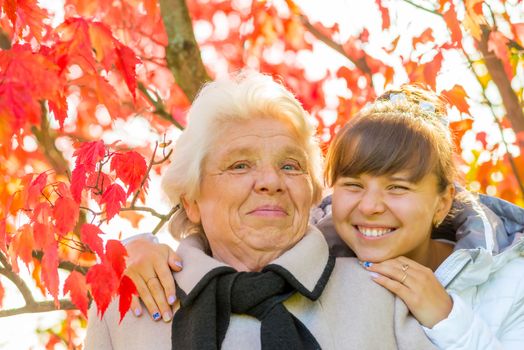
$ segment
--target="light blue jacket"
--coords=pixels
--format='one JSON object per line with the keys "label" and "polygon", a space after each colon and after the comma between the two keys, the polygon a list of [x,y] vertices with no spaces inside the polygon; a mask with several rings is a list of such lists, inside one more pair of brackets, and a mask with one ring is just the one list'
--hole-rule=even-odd
{"label": "light blue jacket", "polygon": [[[430,329],[423,327],[427,335],[438,348],[467,350],[524,349],[524,209],[499,199],[481,195],[478,200],[456,208],[458,214],[444,231],[455,232],[456,245],[453,252],[436,270],[435,275],[453,298],[454,304],[449,316]],[[352,254],[335,233],[330,215],[324,216],[329,210],[330,200],[328,197],[316,212],[312,212],[313,219],[323,217],[315,224],[325,233],[333,254],[346,256]]]}

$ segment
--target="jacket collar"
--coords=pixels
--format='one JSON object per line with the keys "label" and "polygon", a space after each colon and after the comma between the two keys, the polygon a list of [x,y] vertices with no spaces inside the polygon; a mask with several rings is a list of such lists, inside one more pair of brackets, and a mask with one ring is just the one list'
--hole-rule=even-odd
{"label": "jacket collar", "polygon": [[[314,295],[316,288],[329,274],[326,276],[329,264],[334,262],[329,258],[329,251],[327,243],[319,230],[313,227],[309,227],[304,237],[293,247],[284,253],[268,265],[273,269],[282,269],[288,272],[296,279],[297,285],[297,289],[302,289],[305,295]],[[197,284],[207,273],[216,268],[223,267],[228,267],[228,265],[219,261],[208,255],[204,251],[203,245],[199,238],[193,235],[182,240],[177,250],[177,254],[184,260],[184,267],[181,271],[174,274],[178,286],[186,295],[190,293]]]}

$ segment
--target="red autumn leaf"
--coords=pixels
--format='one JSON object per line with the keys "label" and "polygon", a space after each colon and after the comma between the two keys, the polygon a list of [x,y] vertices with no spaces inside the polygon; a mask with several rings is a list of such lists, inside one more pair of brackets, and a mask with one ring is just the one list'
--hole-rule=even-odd
{"label": "red autumn leaf", "polygon": [[6,220],[4,219],[0,219],[0,250],[6,254],[7,254],[7,250],[6,243],[7,239],[6,238]]}
{"label": "red autumn leaf", "polygon": [[12,24],[13,28],[16,28],[16,21],[17,17],[16,13],[17,7],[17,0],[4,0],[2,7],[4,12],[8,17]]}
{"label": "red autumn leaf", "polygon": [[486,148],[487,144],[487,133],[485,132],[478,132],[476,135],[476,139],[481,142],[484,149]]}
{"label": "red autumn leaf", "polygon": [[[7,13],[16,31],[18,36],[22,37],[23,32],[24,33],[32,34],[38,41],[42,41],[42,35],[44,19],[48,16],[46,11],[39,7],[37,0],[7,0],[3,7],[5,11],[7,7]],[[28,27],[28,32],[23,30]],[[13,15],[16,14],[16,17]]]}
{"label": "red autumn leaf", "polygon": [[469,109],[469,105],[466,100],[467,93],[465,91],[463,87],[459,85],[455,85],[451,90],[446,91],[442,91],[441,94],[447,98],[451,105],[456,106],[459,111],[464,113],[468,113]]}
{"label": "red autumn leaf", "polygon": [[128,47],[120,43],[115,40],[115,49],[117,57],[116,64],[117,69],[121,72],[124,77],[126,83],[133,97],[136,98],[136,89],[137,85],[136,78],[136,67],[139,62],[134,52]]}
{"label": "red autumn leaf", "polygon": [[35,249],[43,250],[50,246],[55,239],[50,227],[49,224],[39,223],[41,222],[34,222],[33,226],[35,245]]}
{"label": "red autumn leaf", "polygon": [[87,290],[86,277],[80,273],[76,271],[72,271],[66,280],[63,288],[64,294],[70,292],[71,301],[78,307],[83,314],[87,317],[88,299],[87,294]]}
{"label": "red autumn leaf", "polygon": [[425,82],[430,85],[433,90],[437,89],[436,88],[436,79],[439,72],[440,71],[443,59],[443,56],[441,51],[440,50],[436,56],[429,62],[424,65],[424,71],[423,73],[425,78]]}
{"label": "red autumn leaf", "polygon": [[53,212],[53,217],[55,220],[55,225],[59,233],[65,234],[73,230],[75,225],[78,220],[79,214],[79,207],[78,203],[71,198],[67,197],[59,197],[56,201],[54,205]]}
{"label": "red autumn leaf", "polygon": [[120,284],[118,290],[119,298],[119,306],[120,318],[119,323],[120,323],[129,309],[131,304],[132,298],[133,295],[137,295],[137,291],[135,285],[131,279],[125,275],[123,275],[120,281]]}
{"label": "red autumn leaf", "polygon": [[457,14],[455,10],[455,6],[451,2],[447,2],[449,3],[449,9],[442,15],[451,33],[451,42],[454,44],[461,44],[462,38],[462,33],[459,22],[457,18]]}
{"label": "red autumn leaf", "polygon": [[111,264],[117,276],[121,277],[126,267],[125,258],[127,256],[127,252],[125,248],[120,241],[116,240],[108,240],[106,244],[106,250],[105,257]]}
{"label": "red autumn leaf", "polygon": [[90,268],[86,276],[86,282],[90,285],[91,293],[98,310],[98,314],[102,317],[119,285],[119,279],[116,275],[112,267],[103,263],[101,264],[96,264]]}
{"label": "red autumn leaf", "polygon": [[376,0],[376,2],[381,13],[382,21],[382,30],[388,29],[390,26],[390,20],[389,9],[384,7],[382,4],[382,0]]}
{"label": "red autumn leaf", "polygon": [[4,308],[3,307],[3,301],[5,293],[5,290],[0,280],[0,309]]}
{"label": "red autumn leaf", "polygon": [[106,215],[108,222],[112,218],[119,213],[120,209],[126,200],[126,194],[120,185],[116,184],[111,184],[106,190],[103,194],[99,204],[105,204]]}
{"label": "red autumn leaf", "polygon": [[142,180],[147,172],[147,167],[145,159],[138,153],[134,151],[123,153],[117,153],[112,157],[111,164],[111,170],[116,172],[116,176],[122,180],[125,184],[129,186],[127,193],[128,195],[138,189]]}
{"label": "red autumn leaf", "polygon": [[361,75],[356,69],[350,69],[344,66],[340,67],[342,68],[339,68],[336,74],[338,78],[343,78],[346,82],[348,89],[355,91],[358,89],[358,80]]}
{"label": "red autumn leaf", "polygon": [[86,181],[87,179],[86,174],[86,170],[84,164],[77,164],[72,172],[71,181],[71,192],[73,197],[77,203],[81,203],[81,196],[82,192],[86,185]]}
{"label": "red autumn leaf", "polygon": [[113,42],[114,40],[113,35],[110,28],[103,23],[99,22],[90,22],[88,28],[88,32],[92,47],[96,55],[97,60],[101,63],[106,70],[110,70],[112,65],[115,61],[115,47]]}
{"label": "red autumn leaf", "polygon": [[100,256],[104,256],[103,242],[99,235],[103,233],[98,226],[90,224],[83,224],[81,230],[81,241],[89,246],[89,248]]}
{"label": "red autumn leaf", "polygon": [[36,179],[32,181],[28,187],[27,187],[26,208],[31,208],[35,206],[38,200],[41,195],[43,190],[47,183],[47,173],[44,172],[38,175]]}
{"label": "red autumn leaf", "polygon": [[56,240],[53,240],[50,244],[49,243],[43,252],[42,263],[41,262],[42,270],[42,281],[45,285],[50,294],[52,295],[55,301],[55,305],[59,306],[58,305],[58,290],[59,286],[58,265],[59,264],[58,257],[58,248]]}
{"label": "red autumn leaf", "polygon": [[28,223],[20,227],[12,242],[14,253],[15,251],[17,255],[27,266],[32,260],[32,252],[34,247],[34,243],[33,232],[32,228]]}
{"label": "red autumn leaf", "polygon": [[76,165],[83,164],[87,172],[93,172],[95,169],[98,162],[104,158],[106,150],[105,144],[101,140],[99,141],[85,142],[81,143],[80,147],[75,150],[74,154],[77,158],[76,159]]}
{"label": "red autumn leaf", "polygon": [[415,49],[415,48],[418,43],[422,43],[423,44],[429,42],[431,42],[435,40],[433,36],[433,30],[430,28],[428,28],[420,34],[420,36],[413,38],[412,45],[413,49]]}

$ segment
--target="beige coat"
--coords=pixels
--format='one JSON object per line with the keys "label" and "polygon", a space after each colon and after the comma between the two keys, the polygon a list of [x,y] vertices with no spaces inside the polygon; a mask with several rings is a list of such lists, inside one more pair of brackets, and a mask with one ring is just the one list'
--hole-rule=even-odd
{"label": "beige coat", "polygon": [[[316,301],[312,301],[296,293],[283,304],[309,329],[323,349],[414,349],[418,350],[434,348],[425,335],[417,321],[410,315],[404,303],[386,290],[372,281],[367,271],[362,268],[354,258],[338,258],[329,281],[321,297]],[[123,350],[146,349],[171,349],[171,323],[155,322],[147,314],[137,319],[129,311],[119,326],[118,302],[112,302],[102,320],[96,316],[96,307],[91,307],[85,344],[85,350],[119,349]],[[325,268],[328,258],[328,246],[321,233],[314,228],[310,228],[305,237],[291,249],[273,262],[287,269],[308,291],[313,289]],[[178,285],[187,295],[203,276],[212,269],[223,264],[204,254],[197,246],[196,241],[189,239],[181,243],[178,253],[184,260],[184,270],[174,275]],[[249,316],[233,314],[222,348],[227,349],[260,349],[260,321]]]}

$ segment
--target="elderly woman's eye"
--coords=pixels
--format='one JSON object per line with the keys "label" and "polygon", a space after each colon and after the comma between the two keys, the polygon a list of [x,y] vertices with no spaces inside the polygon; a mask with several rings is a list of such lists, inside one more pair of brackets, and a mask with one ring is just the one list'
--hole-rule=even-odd
{"label": "elderly woman's eye", "polygon": [[228,168],[231,170],[245,170],[249,169],[249,164],[246,162],[237,162],[233,164]]}
{"label": "elderly woman's eye", "polygon": [[282,170],[287,171],[297,172],[302,170],[299,164],[295,162],[285,162],[281,167]]}

